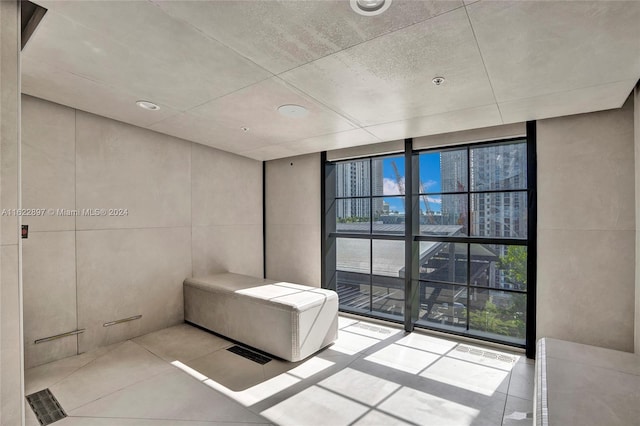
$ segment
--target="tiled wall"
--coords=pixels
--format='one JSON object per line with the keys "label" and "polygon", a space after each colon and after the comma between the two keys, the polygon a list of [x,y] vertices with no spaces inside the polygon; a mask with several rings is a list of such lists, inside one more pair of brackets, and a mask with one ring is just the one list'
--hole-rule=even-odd
{"label": "tiled wall", "polygon": [[[182,282],[188,276],[227,271],[262,276],[262,163],[28,96],[23,96],[23,207],[38,209],[128,209],[124,216],[62,216],[55,214],[23,219],[30,228],[29,238],[23,241],[24,270],[25,366],[33,366],[116,342],[181,322],[183,318]],[[77,329],[87,329],[82,334],[36,345],[33,340]],[[104,328],[103,323],[140,314],[142,319]]]}
{"label": "tiled wall", "polygon": [[270,161],[266,163],[266,248],[267,278],[320,287],[321,283],[321,211],[320,172],[320,153]]}
{"label": "tiled wall", "polygon": [[635,221],[634,147],[633,138],[633,103],[630,99],[621,109],[542,120],[538,121],[538,202],[537,337],[550,337],[626,351],[633,351],[634,328]]}
{"label": "tiled wall", "polygon": [[635,157],[635,191],[636,235],[636,253],[635,276],[635,353],[640,354],[640,229],[637,228],[640,223],[640,83],[639,81],[634,90],[634,135]]}
{"label": "tiled wall", "polygon": [[[20,425],[24,404],[22,397],[22,372],[20,334],[21,323],[20,312],[19,243],[18,218],[14,215],[2,215],[0,223],[0,407],[0,425]],[[19,104],[20,100],[18,88],[19,74],[19,2],[7,1],[0,1],[0,160],[0,207],[9,211],[19,206],[18,176],[19,142]]]}

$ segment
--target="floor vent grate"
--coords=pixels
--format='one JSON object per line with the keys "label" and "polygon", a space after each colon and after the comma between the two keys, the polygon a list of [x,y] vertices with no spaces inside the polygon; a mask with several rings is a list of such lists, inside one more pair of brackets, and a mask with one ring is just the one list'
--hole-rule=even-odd
{"label": "floor vent grate", "polygon": [[367,330],[376,332],[382,334],[391,334],[391,330],[384,328],[369,325],[360,323],[358,323],[353,325],[353,327],[359,328]]}
{"label": "floor vent grate", "polygon": [[513,363],[517,360],[513,357],[497,353],[491,352],[469,347],[463,345],[459,345],[454,349],[457,351],[464,352],[490,359],[494,359],[505,362],[509,363]]}
{"label": "floor vent grate", "polygon": [[237,345],[229,348],[227,350],[233,353],[255,362],[259,364],[263,365],[271,361],[271,358],[261,354],[252,351],[243,347]]}
{"label": "floor vent grate", "polygon": [[67,417],[67,416],[63,409],[55,397],[48,388],[26,396],[27,401],[35,414],[41,426],[45,426]]}

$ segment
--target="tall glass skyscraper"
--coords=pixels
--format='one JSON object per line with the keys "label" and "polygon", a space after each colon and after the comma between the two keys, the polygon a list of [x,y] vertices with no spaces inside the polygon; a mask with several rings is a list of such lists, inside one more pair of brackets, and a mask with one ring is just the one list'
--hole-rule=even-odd
{"label": "tall glass skyscraper", "polygon": [[[382,162],[365,160],[363,161],[353,161],[338,164],[336,169],[337,193],[338,197],[354,197],[369,196],[373,192],[374,195],[382,195],[383,191],[383,177]],[[375,198],[371,201],[367,198],[360,199],[354,198],[344,200],[337,205],[337,219],[342,219],[350,217],[367,218],[374,220],[383,213],[383,198]],[[373,215],[371,209],[371,204],[373,204]]]}

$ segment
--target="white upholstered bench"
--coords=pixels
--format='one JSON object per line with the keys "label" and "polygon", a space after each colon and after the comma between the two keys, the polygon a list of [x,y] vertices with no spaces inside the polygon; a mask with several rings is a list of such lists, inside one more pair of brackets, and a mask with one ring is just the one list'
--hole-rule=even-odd
{"label": "white upholstered bench", "polygon": [[623,426],[640,424],[640,355],[549,338],[541,338],[537,345],[534,411],[534,426],[564,425],[571,426]]}
{"label": "white upholstered bench", "polygon": [[278,357],[291,361],[298,361],[309,356],[335,341],[338,333],[338,297],[334,291],[319,288],[269,280],[229,273],[197,278],[187,278],[184,283],[185,320],[192,323]]}

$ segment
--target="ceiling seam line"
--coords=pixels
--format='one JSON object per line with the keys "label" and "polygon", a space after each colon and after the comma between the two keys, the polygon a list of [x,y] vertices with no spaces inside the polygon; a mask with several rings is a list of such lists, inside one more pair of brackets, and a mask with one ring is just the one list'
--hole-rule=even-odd
{"label": "ceiling seam line", "polygon": [[464,6],[465,12],[471,29],[483,66],[488,81],[491,88],[492,93],[496,107],[499,113],[502,124],[504,124],[504,121],[500,107],[498,103],[494,88],[487,68],[486,63],[481,50],[476,33],[466,6]]}
{"label": "ceiling seam line", "polygon": [[314,59],[286,70],[280,72],[274,75],[279,77],[283,74],[290,72],[302,67],[313,63],[320,60],[345,51],[369,42],[377,39],[383,37],[399,32],[438,17],[442,16],[446,14],[451,13],[461,8],[465,8],[464,4],[455,8],[429,17],[423,20],[418,21],[410,24],[401,28],[384,33],[371,38],[341,49],[323,56]]}
{"label": "ceiling seam line", "polygon": [[332,112],[340,116],[346,120],[351,124],[360,129],[364,127],[360,122],[345,112],[340,112],[333,107],[321,101],[314,96],[301,89],[294,84],[277,75],[273,77],[290,87],[303,94],[318,104],[323,106]]}
{"label": "ceiling seam line", "polygon": [[206,33],[199,28],[187,21],[181,18],[172,15],[157,4],[151,0],[146,1],[160,10],[168,17],[173,20],[183,23],[197,32],[207,39],[214,41],[218,43],[252,64],[271,75],[271,77],[276,76],[276,74],[262,66],[238,51],[225,43],[210,35]]}

